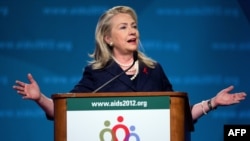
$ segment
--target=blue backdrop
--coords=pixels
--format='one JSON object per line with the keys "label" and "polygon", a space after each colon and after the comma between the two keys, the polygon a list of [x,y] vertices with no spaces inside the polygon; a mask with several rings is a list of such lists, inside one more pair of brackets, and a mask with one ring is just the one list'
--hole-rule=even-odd
{"label": "blue backdrop", "polygon": [[[191,1],[183,0],[174,1],[166,0],[151,0],[143,1],[139,0],[127,1],[123,0],[119,1],[115,0],[104,1],[100,0],[91,1],[77,0],[45,0],[41,1],[25,0],[0,0],[0,96],[0,140],[13,141],[19,140],[32,141],[53,141],[53,122],[46,120],[43,111],[32,101],[24,100],[11,88],[16,79],[27,81],[27,73],[31,72],[39,84],[43,93],[50,97],[52,94],[68,92],[77,83],[81,76],[83,68],[89,59],[87,53],[92,53],[94,46],[94,32],[98,18],[104,11],[116,5],[127,5],[132,7],[137,11],[142,44],[146,54],[161,63],[176,91],[183,91],[189,93],[190,103],[196,103],[214,96],[220,90],[232,84],[236,87],[234,91],[241,91],[250,92],[249,66],[250,54],[250,40],[249,9],[250,5],[248,1],[226,0],[195,0]],[[191,135],[193,141],[223,141],[223,124],[250,124],[250,100],[248,97],[243,103],[227,107],[221,107],[200,119],[195,125],[195,130]]]}

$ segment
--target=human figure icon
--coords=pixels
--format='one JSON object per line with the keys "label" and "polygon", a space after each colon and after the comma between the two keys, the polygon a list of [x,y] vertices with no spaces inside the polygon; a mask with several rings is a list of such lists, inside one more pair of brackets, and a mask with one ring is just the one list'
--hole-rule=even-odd
{"label": "human figure icon", "polygon": [[[111,129],[110,127],[109,129],[110,123],[109,119],[108,121],[107,119],[104,123],[104,126],[107,127],[102,130],[101,131],[99,135],[100,141],[114,141],[114,135],[112,130]],[[111,138],[112,139],[107,139],[107,136],[104,135],[106,135],[109,134]]]}
{"label": "human figure icon", "polygon": [[[126,138],[128,138],[128,137],[130,133],[128,127],[126,125],[122,124],[123,120],[124,120],[123,116],[119,116],[118,115],[117,120],[119,123],[112,128],[113,134],[114,132],[114,137],[115,141],[127,141]],[[117,135],[117,131],[119,130],[122,129],[124,133],[124,136],[122,137],[118,137],[122,139],[119,140]]]}
{"label": "human figure icon", "polygon": [[140,139],[138,135],[138,134],[135,133],[135,129],[136,129],[134,125],[133,125],[131,126],[130,127],[130,131],[131,131],[129,135],[130,136],[128,136],[126,141],[129,141],[131,137],[133,137],[137,140],[135,141],[140,141]]}

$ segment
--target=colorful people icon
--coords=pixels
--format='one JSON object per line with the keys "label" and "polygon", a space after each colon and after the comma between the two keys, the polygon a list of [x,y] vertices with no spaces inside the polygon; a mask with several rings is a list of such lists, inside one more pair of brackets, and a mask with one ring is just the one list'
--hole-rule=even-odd
{"label": "colorful people icon", "polygon": [[[110,123],[111,124],[109,120],[107,120],[104,122],[105,128],[102,130],[101,131],[99,135],[100,137],[100,141],[128,141],[133,138],[133,140],[140,141],[140,139],[139,135],[135,133],[135,129],[136,129],[134,125],[130,126],[130,128],[124,124],[123,123],[124,119],[123,116],[118,116],[117,119],[118,124],[114,125],[111,129],[110,127]],[[112,139],[106,138],[107,134],[109,134]]]}

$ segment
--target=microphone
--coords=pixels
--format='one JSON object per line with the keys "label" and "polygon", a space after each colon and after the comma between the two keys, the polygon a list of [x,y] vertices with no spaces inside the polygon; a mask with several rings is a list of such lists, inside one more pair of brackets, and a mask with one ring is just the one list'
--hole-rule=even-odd
{"label": "microphone", "polygon": [[92,93],[96,93],[97,92],[104,87],[119,77],[123,74],[127,72],[128,70],[132,68],[135,63],[138,59],[138,54],[136,50],[133,54],[134,61],[133,62],[131,66],[117,75],[102,85],[93,91]]}

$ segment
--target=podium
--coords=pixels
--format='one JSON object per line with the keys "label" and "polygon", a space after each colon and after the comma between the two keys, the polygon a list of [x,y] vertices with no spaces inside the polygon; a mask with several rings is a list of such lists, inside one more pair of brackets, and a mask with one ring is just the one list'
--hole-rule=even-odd
{"label": "podium", "polygon": [[[52,97],[54,104],[54,141],[66,141],[69,137],[68,133],[77,132],[82,135],[87,134],[92,134],[80,129],[72,129],[72,126],[68,123],[71,117],[75,117],[70,114],[69,115],[67,111],[72,109],[74,111],[82,112],[83,116],[79,113],[78,119],[74,119],[72,122],[74,127],[77,126],[85,125],[88,130],[95,127],[93,123],[99,124],[97,120],[95,123],[96,118],[86,117],[94,113],[98,115],[99,118],[108,115],[108,113],[123,112],[127,111],[132,113],[133,109],[123,110],[118,108],[128,108],[136,104],[138,108],[131,114],[143,112],[152,113],[153,118],[151,120],[150,116],[142,116],[144,117],[136,116],[135,118],[140,121],[138,123],[132,120],[133,125],[137,126],[136,131],[139,131],[138,126],[142,124],[143,120],[146,120],[144,125],[149,126],[149,122],[153,122],[153,126],[157,124],[164,126],[168,126],[169,130],[169,136],[167,131],[162,131],[162,129],[165,130],[165,127],[150,130],[150,134],[155,135],[155,133],[159,134],[168,135],[171,141],[189,141],[191,132],[194,130],[193,121],[191,116],[191,112],[187,93],[183,92],[114,92],[108,93],[61,93],[53,94]],[[89,103],[93,103],[93,101],[101,102],[110,100],[115,101],[114,106],[119,106],[114,109],[110,109],[110,107],[106,107],[106,109],[99,110],[95,110],[89,114],[84,114],[84,112],[90,112],[92,109],[84,109],[84,104]],[[157,110],[162,108],[163,114],[160,116],[154,113],[154,109],[157,112],[162,110]],[[104,131],[111,131],[106,129],[96,135],[101,137],[102,132],[104,135]],[[142,107],[144,101],[148,102],[146,106]],[[169,105],[169,110],[165,110],[165,105]],[[90,128],[87,124],[88,122],[93,122]],[[143,136],[133,134],[139,141],[139,136]],[[169,116],[163,112],[165,111],[169,111]],[[98,112],[103,112],[104,110],[105,114],[98,114]],[[130,117],[128,112],[124,116]],[[90,140],[92,139],[86,138],[80,140]],[[162,118],[164,123],[159,123]],[[122,101],[124,105],[118,105]],[[124,128],[120,123],[119,127]],[[143,132],[148,128],[144,127]],[[150,117],[150,121],[145,119]],[[100,141],[106,141],[101,139],[97,139]],[[82,120],[77,123],[79,119]],[[104,125],[102,122],[102,124],[104,130]],[[79,130],[84,131],[80,133]],[[109,126],[106,124],[105,122],[105,126]],[[126,129],[127,133],[129,129]],[[159,140],[156,137],[155,140]],[[140,139],[143,141],[146,139]],[[152,109],[149,108],[151,105]],[[139,114],[143,115],[144,113]],[[146,109],[142,109],[146,107]]]}

